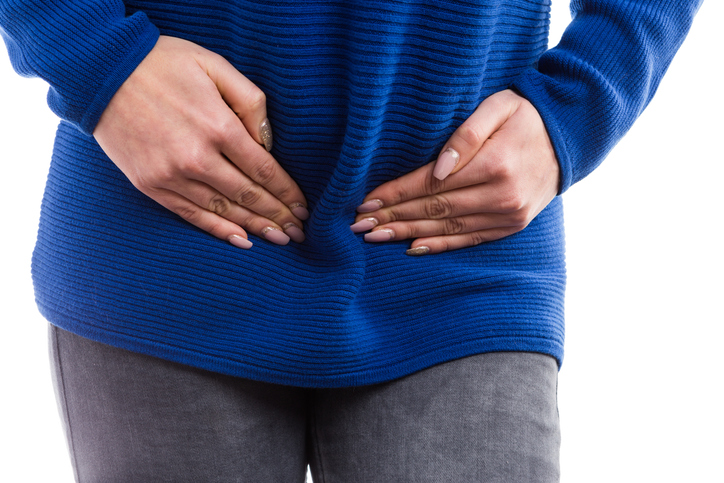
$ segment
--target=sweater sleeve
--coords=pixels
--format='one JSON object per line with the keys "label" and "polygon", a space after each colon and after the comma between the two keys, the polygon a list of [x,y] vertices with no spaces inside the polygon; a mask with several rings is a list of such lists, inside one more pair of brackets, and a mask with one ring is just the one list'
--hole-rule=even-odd
{"label": "sweater sleeve", "polygon": [[120,86],[156,43],[159,35],[158,30],[141,11],[127,17],[122,0],[0,0],[0,32],[6,44],[13,67],[20,75],[40,77],[49,83],[48,104],[58,116],[74,124],[87,134],[92,133],[104,109]]}
{"label": "sweater sleeve", "polygon": [[688,31],[695,15],[703,0],[572,0],[571,7],[573,20],[566,30],[559,45],[543,54],[536,67],[523,72],[512,85],[535,106],[544,120],[556,152],[561,169],[560,194],[593,171],[628,130],[652,98],[662,77]]}

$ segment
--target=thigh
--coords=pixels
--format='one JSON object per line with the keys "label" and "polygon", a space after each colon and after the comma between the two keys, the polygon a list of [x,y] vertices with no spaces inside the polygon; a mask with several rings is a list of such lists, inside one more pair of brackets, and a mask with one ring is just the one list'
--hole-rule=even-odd
{"label": "thigh", "polygon": [[312,472],[315,483],[386,482],[478,482],[545,483],[558,481],[560,437],[556,397],[557,383],[557,366],[554,359],[543,354],[509,352],[483,354],[445,363],[389,383],[355,388],[314,391],[312,415]]}
{"label": "thigh", "polygon": [[104,345],[51,326],[50,341],[51,361],[61,417],[64,423],[77,480],[81,482],[231,482],[236,481],[303,482],[306,470],[305,440],[307,409],[307,393],[300,389],[261,383],[217,374]]}

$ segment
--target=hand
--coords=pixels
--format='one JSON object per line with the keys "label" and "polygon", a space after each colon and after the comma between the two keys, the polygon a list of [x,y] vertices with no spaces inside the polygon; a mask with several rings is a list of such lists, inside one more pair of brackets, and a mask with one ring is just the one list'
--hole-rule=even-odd
{"label": "hand", "polygon": [[509,90],[490,95],[456,131],[445,145],[436,161],[380,186],[371,192],[360,207],[352,230],[358,233],[375,228],[364,236],[369,243],[415,238],[407,255],[436,254],[503,238],[524,229],[558,193],[559,167],[549,136],[537,111],[527,100]]}
{"label": "hand", "polygon": [[188,41],[162,36],[156,45],[116,93],[102,115],[93,135],[108,156],[140,191],[202,230],[242,248],[252,247],[245,229],[282,246],[291,238],[298,243],[304,240],[301,221],[308,217],[305,198],[297,185],[268,152],[272,142],[263,92],[220,56]]}

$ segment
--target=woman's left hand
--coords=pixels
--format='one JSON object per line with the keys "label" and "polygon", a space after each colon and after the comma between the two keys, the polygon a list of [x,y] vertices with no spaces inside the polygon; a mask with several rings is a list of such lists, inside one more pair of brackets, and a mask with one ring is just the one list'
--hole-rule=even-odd
{"label": "woman's left hand", "polygon": [[435,254],[499,239],[523,230],[557,195],[559,183],[559,166],[549,137],[540,115],[530,102],[509,89],[495,94],[486,99],[449,139],[437,160],[408,174],[379,186],[370,193],[360,207],[352,230],[357,233],[374,229],[364,237],[369,243],[415,238],[407,253],[411,255]]}

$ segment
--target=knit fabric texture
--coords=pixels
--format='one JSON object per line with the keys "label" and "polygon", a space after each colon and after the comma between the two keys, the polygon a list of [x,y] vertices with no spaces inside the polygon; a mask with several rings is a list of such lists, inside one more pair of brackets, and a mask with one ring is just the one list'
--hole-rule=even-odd
{"label": "knit fabric texture", "polygon": [[[562,204],[559,196],[523,231],[498,241],[436,255],[409,257],[404,253],[411,239],[373,245],[350,231],[359,204],[372,189],[434,160],[447,139],[487,96],[511,86],[532,102],[543,117],[561,166],[561,192],[593,171],[644,109],[689,28],[701,0],[574,0],[571,5],[573,20],[558,47],[548,50],[549,0],[314,0],[302,1],[226,0],[0,0],[0,28],[15,69],[23,75],[38,76],[50,83],[49,106],[61,118],[43,204],[32,269],[39,308],[49,321],[67,330],[101,342],[214,371],[263,381],[309,387],[336,387],[369,384],[393,379],[447,360],[490,351],[533,351],[563,359],[565,269]],[[279,247],[250,234],[255,247],[244,251],[200,231],[137,191],[103,152],[90,134],[114,93],[153,46],[159,34],[184,38],[222,55],[266,93],[275,140],[273,155],[304,191],[312,217],[305,222],[306,242]]]}

